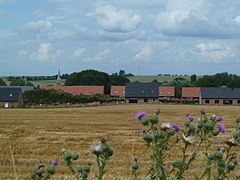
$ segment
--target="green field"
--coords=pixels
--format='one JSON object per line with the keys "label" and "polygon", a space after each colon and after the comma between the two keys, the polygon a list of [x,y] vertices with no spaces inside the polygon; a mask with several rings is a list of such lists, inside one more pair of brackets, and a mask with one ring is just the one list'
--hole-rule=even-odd
{"label": "green field", "polygon": [[160,82],[169,81],[167,82],[171,81],[176,78],[183,78],[187,80],[190,80],[190,76],[131,76],[133,77],[128,77],[128,79],[132,82],[151,82],[155,79],[159,82]]}

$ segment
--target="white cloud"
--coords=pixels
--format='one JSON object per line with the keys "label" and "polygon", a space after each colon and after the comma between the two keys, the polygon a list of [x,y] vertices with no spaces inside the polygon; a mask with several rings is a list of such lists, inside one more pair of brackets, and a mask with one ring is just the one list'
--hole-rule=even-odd
{"label": "white cloud", "polygon": [[20,50],[19,52],[19,56],[27,56],[28,55],[28,51],[24,50]]}
{"label": "white cloud", "polygon": [[237,16],[233,19],[234,23],[239,24],[240,24],[240,16]]}
{"label": "white cloud", "polygon": [[37,53],[32,55],[32,58],[37,58],[35,59],[42,62],[43,61],[48,61],[50,59],[49,50],[51,46],[51,44],[49,43],[41,43],[39,46],[39,48],[37,52]]}
{"label": "white cloud", "polygon": [[123,9],[118,9],[110,5],[106,6],[97,8],[94,13],[90,13],[89,16],[91,16],[95,18],[97,22],[101,27],[103,29],[107,31],[114,32],[128,32],[136,30],[141,21],[141,19],[139,15],[135,14],[134,15],[131,11]]}
{"label": "white cloud", "polygon": [[43,31],[49,30],[52,26],[52,25],[50,21],[40,20],[35,22],[33,21],[28,23],[24,25],[23,24],[23,29],[26,30],[36,33],[45,32]]}
{"label": "white cloud", "polygon": [[107,56],[107,55],[111,53],[112,52],[108,49],[104,49],[104,50],[99,52],[99,53],[94,56],[94,59],[97,60],[101,60]]}
{"label": "white cloud", "polygon": [[151,57],[152,53],[152,49],[147,45],[145,47],[140,50],[141,51],[137,53],[134,57],[134,59],[140,59],[147,60]]}
{"label": "white cloud", "polygon": [[86,51],[86,48],[79,48],[81,49],[76,49],[73,54],[75,57],[79,57],[80,56]]}
{"label": "white cloud", "polygon": [[220,44],[214,43],[201,43],[196,45],[197,52],[199,52],[200,53],[202,57],[207,58],[206,60],[210,61],[219,62],[227,58],[234,56],[234,54],[229,47]]}

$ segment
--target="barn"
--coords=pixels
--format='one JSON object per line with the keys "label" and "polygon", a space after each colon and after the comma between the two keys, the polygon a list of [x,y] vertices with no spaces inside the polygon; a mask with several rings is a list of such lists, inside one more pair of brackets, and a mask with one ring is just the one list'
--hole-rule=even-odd
{"label": "barn", "polygon": [[240,104],[240,88],[201,88],[200,90],[200,94],[199,103],[202,104]]}
{"label": "barn", "polygon": [[19,106],[23,105],[23,97],[21,88],[8,88],[4,87],[6,88],[0,88],[0,104],[1,106],[6,108],[11,107],[21,107]]}
{"label": "barn", "polygon": [[159,101],[159,87],[158,83],[126,83],[126,92],[125,97],[126,103],[158,103]]}

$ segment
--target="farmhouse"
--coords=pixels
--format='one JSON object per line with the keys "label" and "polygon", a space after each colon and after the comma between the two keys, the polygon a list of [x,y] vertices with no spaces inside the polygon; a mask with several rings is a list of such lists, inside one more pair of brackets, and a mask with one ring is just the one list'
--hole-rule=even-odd
{"label": "farmhouse", "polygon": [[175,97],[175,87],[171,86],[159,86],[159,96],[160,98],[169,99]]}
{"label": "farmhouse", "polygon": [[183,87],[182,90],[182,98],[187,100],[191,100],[192,102],[192,100],[199,101],[200,93],[200,88],[198,87]]}
{"label": "farmhouse", "polygon": [[158,103],[159,101],[159,87],[158,83],[126,83],[126,93],[125,98],[127,103],[154,103],[152,102]]}
{"label": "farmhouse", "polygon": [[86,95],[103,94],[104,94],[104,86],[43,86],[40,88],[46,89],[50,89],[61,90],[69,93],[75,95],[81,95],[79,94]]}
{"label": "farmhouse", "polygon": [[6,88],[0,88],[0,105],[6,108],[11,107],[21,107],[19,106],[23,105],[23,99],[22,90],[19,88],[8,88],[4,87]]}
{"label": "farmhouse", "polygon": [[201,88],[200,93],[199,103],[202,104],[240,104],[240,88]]}
{"label": "farmhouse", "polygon": [[126,86],[111,86],[111,91],[110,95],[113,96],[119,96],[124,97],[125,95]]}

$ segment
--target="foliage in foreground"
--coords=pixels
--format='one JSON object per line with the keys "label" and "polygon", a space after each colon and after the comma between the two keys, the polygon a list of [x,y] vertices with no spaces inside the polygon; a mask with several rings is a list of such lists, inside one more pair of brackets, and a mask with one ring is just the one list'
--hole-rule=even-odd
{"label": "foliage in foreground", "polygon": [[[182,180],[188,177],[190,175],[186,172],[190,170],[195,160],[200,157],[204,160],[204,165],[201,173],[195,175],[195,180],[212,180],[210,179],[222,180],[231,179],[240,180],[240,173],[233,178],[233,172],[237,170],[237,163],[238,165],[236,150],[240,144],[240,118],[236,119],[236,129],[231,133],[231,137],[214,152],[210,151],[211,147],[220,134],[225,134],[226,130],[225,126],[221,123],[223,117],[214,115],[207,117],[206,113],[202,110],[199,118],[196,121],[192,115],[186,115],[186,119],[183,130],[177,124],[163,123],[159,124],[159,117],[160,111],[158,108],[153,114],[149,116],[144,112],[138,112],[134,118],[143,125],[142,132],[142,137],[146,146],[150,150],[151,164],[146,174],[139,174],[139,157],[135,156],[132,161],[131,167],[133,180],[141,180],[141,178],[153,180]],[[96,158],[96,163],[97,171],[93,179],[103,180],[107,170],[107,163],[113,154],[113,150],[107,142],[107,138],[102,138],[99,144],[92,145],[90,149]],[[75,180],[85,180],[89,179],[91,165],[82,166],[76,165],[75,161],[79,159],[79,154],[62,149],[63,157]],[[35,169],[31,175],[32,180],[41,180],[50,179],[55,173],[55,169],[58,162],[57,160],[53,160],[49,168],[45,171],[45,166],[41,164]],[[179,159],[176,159],[172,162],[168,162],[169,152],[173,147],[178,149],[181,155]],[[188,151],[191,147],[191,153]]]}

